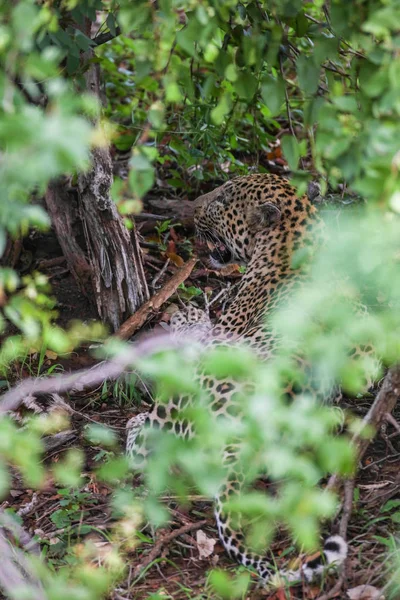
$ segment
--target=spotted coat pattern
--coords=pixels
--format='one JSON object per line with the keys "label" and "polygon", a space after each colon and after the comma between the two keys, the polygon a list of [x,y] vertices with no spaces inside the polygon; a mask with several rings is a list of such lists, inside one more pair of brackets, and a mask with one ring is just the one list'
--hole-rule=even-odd
{"label": "spotted coat pattern", "polygon": [[[213,345],[229,344],[231,340],[247,343],[263,360],[269,359],[279,346],[279,339],[275,331],[266,325],[268,318],[284,298],[288,297],[305,278],[303,270],[292,268],[293,254],[301,248],[314,246],[323,235],[323,229],[310,194],[298,199],[294,189],[287,180],[270,174],[257,174],[234,179],[197,199],[194,218],[198,236],[209,243],[212,249],[209,260],[214,269],[233,261],[247,266],[236,295],[216,324],[212,325],[205,314],[197,309],[190,308],[188,312],[179,312],[172,318],[172,327],[176,332],[195,331],[197,323],[200,338]],[[271,566],[265,559],[246,548],[243,533],[235,529],[230,515],[224,508],[227,498],[241,489],[244,479],[237,460],[237,449],[233,446],[225,449],[223,461],[227,471],[226,480],[216,500],[216,517],[219,535],[229,555],[244,565],[254,567],[264,581],[268,581],[272,573]],[[193,422],[180,418],[180,411],[193,402],[189,395],[171,399],[167,404],[155,404],[151,411],[135,417],[128,424],[127,453],[135,457],[136,465],[147,457],[146,436],[143,427],[162,428],[184,438],[190,438],[195,434]],[[213,415],[223,414],[227,418],[240,419],[240,407],[235,400],[248,384],[232,380],[222,380],[199,373],[200,385],[210,393],[209,409]],[[320,560],[305,563],[299,571],[283,573],[291,581],[302,578],[311,580],[321,570],[322,563],[341,562],[346,557],[347,546],[340,536],[332,536],[326,541]]]}

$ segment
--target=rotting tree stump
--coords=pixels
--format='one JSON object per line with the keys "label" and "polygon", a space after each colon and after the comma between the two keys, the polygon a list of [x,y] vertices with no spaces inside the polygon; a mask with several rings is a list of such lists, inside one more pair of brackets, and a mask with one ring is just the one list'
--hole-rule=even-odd
{"label": "rotting tree stump", "polygon": [[91,171],[79,176],[78,183],[81,214],[92,277],[92,281],[97,309],[102,320],[110,324],[114,331],[149,298],[136,230],[128,231],[121,218],[109,192],[112,181],[112,164],[108,148],[96,148],[92,154],[93,159]]}
{"label": "rotting tree stump", "polygon": [[[74,210],[71,194],[61,180],[52,182],[47,189],[46,204],[58,239],[70,269],[81,290],[89,299],[94,300],[100,319],[111,327],[114,331],[149,298],[149,294],[144,272],[136,230],[128,231],[110,194],[113,177],[111,156],[108,146],[93,148],[92,155],[91,168],[78,176],[78,188],[75,192],[77,206]],[[99,65],[92,60],[94,51],[90,50],[82,55],[82,62],[85,66],[84,75],[87,90],[101,100]],[[85,34],[90,35],[90,23],[88,19]],[[79,227],[83,235],[76,234]],[[80,227],[73,226],[77,220]],[[84,236],[84,244],[80,238]]]}

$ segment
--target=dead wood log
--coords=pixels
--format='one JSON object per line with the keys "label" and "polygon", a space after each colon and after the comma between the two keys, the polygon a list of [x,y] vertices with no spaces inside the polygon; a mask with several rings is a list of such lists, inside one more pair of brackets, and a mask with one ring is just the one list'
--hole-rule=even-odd
{"label": "dead wood log", "polygon": [[21,254],[23,247],[21,239],[13,239],[8,237],[3,254],[0,258],[0,265],[15,268],[17,264]]}
{"label": "dead wood log", "polygon": [[[149,294],[142,263],[141,254],[135,229],[128,231],[110,195],[110,188],[113,180],[111,155],[108,146],[93,148],[90,170],[78,176],[78,193],[79,215],[86,247],[83,249],[70,225],[69,209],[61,182],[54,182],[50,185],[46,195],[46,201],[53,225],[69,266],[81,290],[94,300],[100,318],[114,331],[149,298]],[[93,61],[93,51],[91,49],[82,55],[81,63],[87,90],[100,100],[101,96],[99,65]],[[87,19],[83,25],[75,25],[90,37],[91,20]]]}
{"label": "dead wood log", "polygon": [[[87,173],[79,174],[78,183],[82,218],[89,259],[92,270],[92,281],[97,309],[102,320],[110,324],[114,332],[126,318],[137,310],[140,305],[149,298],[149,294],[142,263],[140,250],[135,229],[129,232],[124,223],[110,194],[110,189],[113,179],[112,162],[108,145],[94,149],[92,153],[92,167]],[[91,48],[82,58],[89,67],[85,72],[86,89],[101,100],[100,72],[99,64],[93,61],[93,52]],[[87,20],[85,34],[90,35],[91,21]]]}
{"label": "dead wood log", "polygon": [[98,312],[102,320],[110,324],[113,330],[117,330],[121,323],[139,307],[149,296],[138,242],[135,230],[129,232],[125,226],[112,199],[109,192],[112,181],[112,167],[110,154],[108,148],[97,148],[92,151],[92,169],[78,178],[81,208],[81,213],[92,276],[94,296]]}

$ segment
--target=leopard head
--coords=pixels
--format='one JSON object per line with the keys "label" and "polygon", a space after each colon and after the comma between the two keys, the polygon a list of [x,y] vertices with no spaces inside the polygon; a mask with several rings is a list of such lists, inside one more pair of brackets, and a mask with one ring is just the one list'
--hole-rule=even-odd
{"label": "leopard head", "polygon": [[229,181],[215,190],[198,198],[196,204],[194,219],[198,237],[207,243],[210,253],[210,263],[213,268],[219,268],[230,263],[248,264],[253,254],[256,242],[260,234],[276,228],[282,217],[282,198],[273,194],[266,194],[264,190],[265,176],[261,176],[259,189],[253,188],[255,175],[244,177]]}

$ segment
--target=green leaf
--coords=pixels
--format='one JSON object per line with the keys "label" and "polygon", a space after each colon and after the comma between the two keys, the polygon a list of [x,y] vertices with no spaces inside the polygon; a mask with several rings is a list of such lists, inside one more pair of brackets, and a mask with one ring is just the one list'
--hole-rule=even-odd
{"label": "green leaf", "polygon": [[296,67],[298,79],[300,87],[305,94],[310,95],[314,94],[317,91],[319,82],[320,69],[319,65],[314,65],[312,58],[305,55],[301,54],[298,58],[296,62]]}
{"label": "green leaf", "polygon": [[238,72],[236,66],[231,63],[226,67],[225,72],[225,76],[229,81],[233,82],[237,81],[238,77]]}
{"label": "green leaf", "polygon": [[85,433],[85,437],[92,443],[97,445],[108,446],[114,446],[117,441],[117,437],[114,431],[110,429],[110,428],[100,424],[91,424],[87,426]]}
{"label": "green leaf", "polygon": [[400,500],[396,499],[392,500],[387,501],[383,507],[381,507],[380,512],[387,512],[393,509],[394,508],[398,508],[400,505]]}
{"label": "green leaf", "polygon": [[153,167],[149,168],[150,169],[131,170],[128,177],[129,184],[132,191],[137,197],[141,198],[151,189],[154,184],[155,178],[155,172]]}
{"label": "green leaf", "polygon": [[358,107],[357,102],[354,96],[341,96],[333,99],[333,103],[341,110],[345,112],[356,112],[358,111]]}
{"label": "green leaf", "polygon": [[137,137],[137,136],[131,133],[126,132],[125,134],[125,132],[120,134],[113,141],[114,145],[118,150],[122,151],[126,151],[130,149],[133,145]]}
{"label": "green leaf", "polygon": [[164,116],[165,110],[163,104],[159,101],[152,104],[149,109],[147,115],[148,119],[152,126],[156,129],[160,129],[164,122]]}
{"label": "green leaf", "polygon": [[315,39],[315,46],[313,56],[313,60],[315,64],[319,66],[329,59],[336,61],[338,58],[338,39],[335,37],[326,37],[325,35],[321,35]]}
{"label": "green leaf", "polygon": [[68,75],[73,75],[78,69],[80,65],[80,61],[79,56],[73,55],[72,53],[68,53],[67,58],[66,67],[67,65],[67,71]]}
{"label": "green leaf", "polygon": [[111,34],[114,36],[116,35],[116,28],[117,24],[116,22],[115,15],[114,14],[110,12],[107,17],[106,22]]}
{"label": "green leaf", "polygon": [[250,572],[245,572],[239,573],[236,577],[232,577],[227,573],[221,570],[214,569],[211,573],[209,578],[209,582],[214,592],[213,596],[217,596],[225,600],[236,600],[247,596],[247,590],[250,583]]}
{"label": "green leaf", "polygon": [[10,475],[5,465],[1,464],[0,465],[0,498],[4,498],[8,493],[10,485]]}
{"label": "green leaf", "polygon": [[353,474],[355,465],[354,460],[354,450],[347,440],[343,438],[329,439],[319,449],[319,456],[324,468],[328,472],[338,472],[343,475],[349,475]]}
{"label": "green leaf", "polygon": [[77,44],[79,48],[85,52],[87,52],[95,43],[88,37],[79,30],[76,30],[75,37],[76,44]]}
{"label": "green leaf", "polygon": [[98,477],[104,481],[114,483],[123,479],[126,477],[129,471],[129,464],[128,460],[126,456],[121,456],[109,460],[97,470]]}
{"label": "green leaf", "polygon": [[304,37],[308,30],[310,23],[302,10],[297,16],[294,23],[294,27],[296,34],[297,37]]}
{"label": "green leaf", "polygon": [[58,483],[64,486],[73,487],[78,487],[82,482],[82,472],[84,461],[83,453],[79,449],[75,448],[70,450],[64,455],[63,460],[53,466],[53,470],[54,476]]}
{"label": "green leaf", "polygon": [[275,79],[272,76],[268,76],[263,79],[261,87],[261,96],[263,101],[270,111],[272,116],[274,116],[278,114],[285,99],[285,83],[279,75],[277,79]]}
{"label": "green leaf", "polygon": [[284,135],[281,139],[281,143],[282,151],[292,171],[297,169],[300,156],[300,148],[299,144],[297,140],[294,136],[288,135]]}
{"label": "green leaf", "polygon": [[196,52],[196,43],[199,39],[199,32],[202,31],[202,26],[195,17],[191,17],[187,25],[177,33],[176,40],[177,38],[177,44],[190,56],[195,56]]}
{"label": "green leaf", "polygon": [[389,72],[387,66],[385,65],[377,69],[376,66],[369,63],[364,63],[360,71],[359,78],[362,91],[370,98],[375,98],[381,95],[386,90],[389,83]]}
{"label": "green leaf", "polygon": [[242,349],[234,348],[221,347],[211,350],[204,358],[204,371],[213,374],[220,379],[234,375],[235,377],[242,378],[250,373],[257,363],[254,354],[247,349],[241,348]]}
{"label": "green leaf", "polygon": [[217,105],[211,112],[211,117],[213,121],[216,125],[221,125],[223,122],[226,116],[230,111],[232,106],[232,102],[231,98],[229,94],[224,94],[220,99]]}
{"label": "green leaf", "polygon": [[257,90],[258,84],[256,77],[247,71],[241,71],[234,83],[234,88],[239,97],[249,101],[252,99]]}

